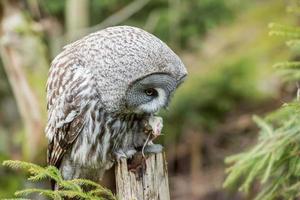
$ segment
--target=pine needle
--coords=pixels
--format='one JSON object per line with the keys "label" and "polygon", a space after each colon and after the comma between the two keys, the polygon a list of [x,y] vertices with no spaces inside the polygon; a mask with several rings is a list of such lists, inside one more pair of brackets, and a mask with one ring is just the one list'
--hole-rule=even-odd
{"label": "pine needle", "polygon": [[[51,179],[55,180],[60,189],[54,191],[46,189],[33,188],[25,189],[15,192],[15,196],[21,197],[29,195],[33,193],[38,193],[39,195],[47,197],[51,199],[57,200],[61,200],[67,197],[73,198],[74,197],[85,200],[115,200],[117,199],[110,190],[104,187],[99,184],[89,180],[81,179],[67,180],[63,180],[63,179],[58,169],[53,166],[49,166],[44,168],[38,165],[31,163],[20,161],[15,161],[9,160],[3,162],[3,165],[15,169],[22,169],[30,173],[30,177],[29,175],[28,180],[33,181],[39,181],[47,179]],[[85,186],[92,186],[92,189],[85,191],[82,187]],[[24,198],[12,198],[15,200],[20,200]]]}

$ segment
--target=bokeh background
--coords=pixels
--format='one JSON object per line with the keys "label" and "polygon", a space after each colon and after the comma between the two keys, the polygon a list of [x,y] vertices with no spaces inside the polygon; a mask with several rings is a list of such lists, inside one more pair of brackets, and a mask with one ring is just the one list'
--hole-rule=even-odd
{"label": "bokeh background", "polygon": [[[176,93],[168,110],[161,113],[164,117],[164,135],[158,140],[165,145],[168,162],[171,199],[219,200],[252,199],[235,192],[221,188],[225,177],[224,157],[249,149],[257,140],[257,128],[251,119],[254,114],[262,116],[292,98],[295,93],[295,85],[281,83],[271,66],[278,61],[288,60],[291,56],[282,39],[268,36],[268,24],[275,21],[281,23],[295,23],[295,18],[286,13],[286,6],[291,2],[282,0],[253,0],[249,1],[229,0],[68,0],[1,0],[0,7],[0,161],[11,159],[25,160],[45,165],[46,157],[46,142],[43,131],[46,120],[45,85],[50,62],[61,50],[63,46],[89,33],[114,25],[130,25],[142,28],[152,33],[164,41],[181,57],[189,72],[189,77]],[[0,198],[9,197],[18,189],[32,186],[25,178],[25,174],[0,167]],[[113,189],[113,173],[108,173],[103,184]],[[40,183],[37,187],[48,187],[47,183]]]}

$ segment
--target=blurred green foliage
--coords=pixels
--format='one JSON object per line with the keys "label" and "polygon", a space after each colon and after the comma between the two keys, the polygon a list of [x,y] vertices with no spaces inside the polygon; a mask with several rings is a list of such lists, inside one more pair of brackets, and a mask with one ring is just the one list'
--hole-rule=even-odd
{"label": "blurred green foliage", "polygon": [[[254,116],[254,120],[260,129],[260,133],[257,144],[253,146],[250,150],[226,158],[226,163],[230,165],[227,169],[228,176],[224,183],[224,187],[238,187],[240,191],[244,192],[248,194],[252,192],[255,185],[260,184],[259,191],[255,196],[255,200],[263,200],[284,199],[291,200],[300,198],[300,175],[300,161],[299,157],[300,147],[300,125],[299,121],[300,115],[300,109],[299,100],[300,90],[298,87],[297,94],[297,98],[289,103],[285,103],[282,107],[266,116],[264,119]],[[300,39],[300,28],[273,23],[269,25],[270,31],[270,35],[282,36],[286,38],[290,39],[286,44],[293,49],[295,53],[299,55]],[[274,65],[277,70],[281,71],[285,79],[291,81],[300,81],[300,64],[296,56],[296,60],[281,62]],[[300,5],[291,10],[300,13]]]}
{"label": "blurred green foliage", "polygon": [[[0,184],[0,199],[10,197],[14,192],[20,189],[23,185],[25,180],[23,175],[18,174],[17,175],[15,171],[7,168],[2,168],[0,171],[0,175],[1,179]],[[4,156],[4,155],[0,153],[0,161],[2,164],[2,161],[8,159],[8,156]]]}
{"label": "blurred green foliage", "polygon": [[[8,80],[2,64],[1,62],[0,65],[0,110],[3,111],[4,111],[6,106],[13,96]],[[0,121],[1,121],[0,125],[0,129],[2,128],[6,128],[6,129],[10,127],[11,123],[18,121],[19,123],[19,119],[14,117],[12,117],[6,113],[2,112],[0,112]],[[1,149],[0,147],[0,151],[1,153]],[[13,111],[16,112],[16,110]],[[1,129],[0,132],[1,134]],[[13,103],[15,103],[14,101]]]}
{"label": "blurred green foliage", "polygon": [[[223,39],[216,38],[216,33],[212,34],[209,49],[221,48],[210,58],[211,62],[202,68],[208,69],[196,69],[190,73],[188,79],[176,93],[168,111],[163,113],[165,121],[165,138],[168,143],[173,143],[175,138],[184,133],[186,127],[210,133],[224,119],[229,112],[239,108],[243,105],[254,105],[259,103],[267,97],[266,91],[261,91],[261,74],[271,58],[282,58],[285,54],[285,50],[279,48],[278,43],[264,37],[265,18],[276,16],[283,19],[282,9],[278,2],[273,0],[244,2],[235,0],[151,0],[145,7],[123,23],[143,28],[147,27],[156,35],[181,53],[187,50],[192,54],[196,48],[202,47],[204,36],[215,27],[225,23],[225,27],[217,29]],[[128,5],[133,0],[90,0],[90,26],[96,25],[111,15]],[[8,197],[25,182],[21,176],[12,175],[12,171],[5,169],[0,169],[0,197]],[[41,0],[42,10],[51,16],[55,16],[64,27],[66,1],[58,0]],[[3,108],[7,104],[2,104],[2,100],[8,96],[12,99],[8,84],[2,68],[0,68],[0,103]],[[15,127],[19,122],[10,120],[7,126]],[[198,58],[194,66],[186,66],[193,68],[203,61]],[[0,117],[8,115],[1,109]],[[152,21],[154,27],[145,26]],[[228,46],[221,47],[225,40]],[[10,153],[8,151],[2,152],[6,155]],[[242,19],[236,23],[237,17]],[[16,119],[14,114],[10,119]],[[198,53],[192,56],[197,57]]]}
{"label": "blurred green foliage", "polygon": [[[212,28],[224,22],[230,22],[234,17],[237,11],[236,7],[242,3],[232,0],[165,0],[151,0],[146,6],[123,23],[126,24],[146,28],[148,23],[153,23],[152,28],[148,26],[149,30],[174,48],[182,50],[193,47],[201,47],[200,42],[204,35]],[[1,109],[0,114],[0,144],[3,144],[0,149],[0,162],[12,155],[14,151],[20,151],[17,147],[22,138],[19,129],[21,123],[9,84],[4,71],[3,66],[0,66],[0,105]],[[201,92],[200,88],[205,86],[211,95],[200,101],[196,101],[195,105],[199,107],[190,114],[198,117],[194,118],[203,124],[210,123],[217,121],[214,117],[219,118],[218,114],[226,112],[227,109],[222,108],[222,104],[231,107],[235,100],[233,100],[229,97],[221,103],[217,102],[212,103],[218,95],[223,95],[221,83],[222,85],[226,80],[216,71],[210,74],[206,80],[206,76],[196,77],[192,78],[198,89],[194,89],[196,95],[205,95]],[[132,0],[90,0],[90,10],[89,14],[90,22],[90,26],[98,24],[111,15],[133,2]],[[26,183],[23,175],[13,173],[6,168],[0,168],[0,198],[11,196],[16,189],[24,188]],[[65,28],[65,17],[66,1],[60,0],[41,0],[40,3],[42,12],[44,17],[53,16],[61,23],[63,28]],[[205,109],[207,115],[199,118],[197,112]],[[44,84],[35,84],[40,89],[44,94]],[[184,101],[194,101],[193,97],[182,97]],[[181,111],[183,105],[182,103],[174,113]],[[214,108],[213,114],[209,115],[208,109]],[[231,80],[235,74],[237,75],[241,72],[234,72],[230,76]],[[235,63],[234,68],[238,68],[239,63]],[[7,105],[7,101],[13,102],[12,105]],[[193,109],[191,104],[188,108],[189,111]],[[27,10],[28,18],[31,11]],[[39,72],[35,69],[33,75]],[[198,78],[201,78],[200,83],[198,83]],[[157,19],[151,22],[153,17]],[[32,75],[30,75],[28,79],[32,79]],[[182,116],[177,119],[175,120],[181,120]],[[248,65],[241,61],[243,65]],[[193,119],[189,115],[189,120]],[[175,113],[174,117],[178,116]],[[218,106],[218,108],[213,107]]]}
{"label": "blurred green foliage", "polygon": [[184,125],[197,129],[211,131],[224,117],[228,112],[234,110],[235,107],[241,103],[246,104],[253,104],[258,103],[266,97],[258,88],[258,74],[251,60],[241,58],[240,60],[237,60],[232,63],[225,63],[224,66],[220,66],[206,73],[192,76],[190,81],[189,79],[183,89],[179,91],[170,108],[169,112],[165,113],[165,126],[167,131],[178,135],[183,131]]}
{"label": "blurred green foliage", "polygon": [[182,6],[183,12],[180,17],[179,28],[181,29],[180,38],[180,43],[184,46],[194,41],[189,38],[199,37],[203,36],[207,31],[215,27],[223,22],[227,22],[233,19],[234,13],[236,6],[233,1],[220,0],[216,1],[210,0],[192,0],[190,1],[184,1]]}
{"label": "blurred green foliage", "polygon": [[200,68],[190,73],[187,80],[179,89],[176,93],[171,103],[169,111],[164,112],[164,125],[166,133],[164,137],[167,143],[172,143],[176,137],[180,137],[189,128],[206,133],[213,133],[220,123],[224,121],[228,113],[233,113],[244,108],[258,108],[264,102],[269,100],[276,95],[277,87],[274,83],[275,76],[269,72],[273,70],[269,66],[276,59],[283,59],[287,58],[289,54],[282,43],[269,37],[266,30],[266,26],[269,22],[269,18],[277,17],[283,20],[292,20],[280,11],[284,10],[285,5],[277,1],[265,1],[251,4],[247,4],[247,8],[242,13],[236,14],[240,17],[231,24],[225,27],[218,28],[213,32],[205,45],[208,52],[213,48],[213,53],[205,58],[201,53],[197,61],[201,64],[194,64]]}
{"label": "blurred green foliage", "polygon": [[[128,20],[123,23],[124,24],[132,25],[140,27],[144,27],[151,16],[156,15],[158,20],[155,24],[152,32],[164,41],[169,42],[173,42],[172,46],[182,48],[200,46],[192,44],[195,38],[199,39],[210,29],[223,22],[227,22],[233,19],[236,8],[243,3],[233,0],[179,0],[173,1],[169,0],[151,0],[143,9],[136,13]],[[99,23],[109,16],[121,9],[133,1],[134,0],[125,0],[121,1],[117,0],[90,0],[90,25],[92,26]],[[56,16],[62,23],[64,20],[64,12],[66,4],[66,1],[56,0],[45,0],[42,4],[43,8],[51,15]]]}
{"label": "blurred green foliage", "polygon": [[[68,198],[74,198],[84,200],[117,200],[110,190],[92,181],[84,179],[80,179],[64,180],[60,172],[56,167],[52,166],[48,166],[44,168],[38,165],[31,163],[20,161],[16,161],[8,160],[3,162],[3,165],[15,169],[22,169],[26,171],[30,174],[27,180],[34,182],[39,182],[43,180],[48,179],[54,180],[59,190],[32,188],[20,190],[15,192],[15,195],[19,197],[27,196],[36,193],[40,194],[42,196],[47,197],[47,199],[62,200]],[[25,198],[15,198],[15,200],[20,200]]]}
{"label": "blurred green foliage", "polygon": [[232,165],[226,169],[228,176],[224,183],[224,187],[240,188],[239,190],[248,194],[252,191],[254,185],[258,182],[261,184],[259,191],[255,196],[255,200],[265,200],[282,199],[293,200],[300,196],[299,192],[300,184],[299,180],[300,164],[300,160],[298,154],[300,150],[299,139],[300,141],[299,132],[300,131],[299,118],[300,111],[299,102],[295,101],[284,105],[283,107],[272,113],[264,119],[258,117],[254,117],[254,120],[260,129],[260,135],[258,139],[258,143],[248,151],[231,156],[226,159],[226,163]]}

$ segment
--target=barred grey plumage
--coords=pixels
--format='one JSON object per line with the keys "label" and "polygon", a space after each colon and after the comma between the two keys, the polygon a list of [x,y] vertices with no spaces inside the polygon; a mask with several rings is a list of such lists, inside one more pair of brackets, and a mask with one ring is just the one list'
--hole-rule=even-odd
{"label": "barred grey plumage", "polygon": [[[130,157],[135,153],[137,148],[143,146],[147,137],[144,131],[145,127],[150,124],[154,132],[159,134],[162,126],[161,118],[152,115],[162,108],[167,106],[170,97],[178,86],[183,80],[187,73],[183,64],[176,54],[164,43],[154,36],[138,28],[126,26],[118,26],[105,29],[87,36],[67,46],[52,62],[47,83],[47,97],[48,123],[46,129],[46,135],[49,141],[48,150],[48,164],[56,166],[60,169],[65,179],[82,178],[87,178],[94,180],[100,179],[105,171],[111,167],[116,158],[123,156]],[[160,151],[159,147],[150,142],[146,149],[148,151]]]}

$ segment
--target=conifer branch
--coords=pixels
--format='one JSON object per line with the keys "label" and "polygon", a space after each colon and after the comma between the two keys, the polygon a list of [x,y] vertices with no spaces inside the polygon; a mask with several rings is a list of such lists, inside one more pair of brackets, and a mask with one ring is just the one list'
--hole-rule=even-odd
{"label": "conifer branch", "polygon": [[[300,106],[298,96],[296,100],[285,104],[277,110],[267,115],[264,119],[254,116],[253,119],[260,129],[259,138],[257,144],[248,151],[226,158],[225,161],[229,166],[226,171],[228,175],[223,185],[225,187],[235,187],[239,184],[239,190],[246,193],[250,192],[254,184],[260,183],[261,188],[255,199],[260,200],[286,199],[290,200],[299,198],[300,196],[300,124]],[[288,37],[289,41],[287,43],[288,46],[296,49],[300,49],[300,40],[295,38],[300,38],[300,28],[273,23],[269,24],[270,35],[272,35]],[[274,67],[282,72],[286,79],[300,81],[300,61],[288,61],[275,64]],[[299,8],[295,8],[295,11],[300,10]]]}
{"label": "conifer branch", "polygon": [[[20,161],[15,161],[9,160],[3,162],[3,165],[15,169],[22,169],[30,173],[28,180],[33,181],[40,181],[46,179],[51,179],[55,180],[60,189],[55,191],[44,189],[33,188],[20,190],[15,193],[16,197],[29,195],[33,193],[37,193],[48,198],[57,200],[61,200],[65,197],[73,198],[74,197],[85,200],[115,200],[117,199],[110,190],[96,183],[89,180],[82,179],[64,180],[63,179],[58,169],[53,166],[49,166],[44,168],[38,165],[31,163]],[[84,186],[89,186],[90,190],[86,191],[81,188]],[[14,198],[13,200],[21,200],[21,198]]]}

